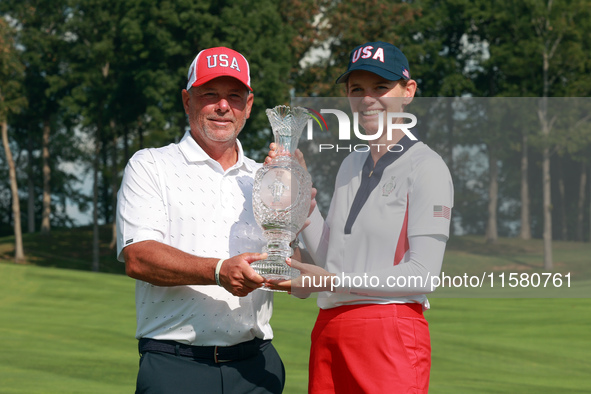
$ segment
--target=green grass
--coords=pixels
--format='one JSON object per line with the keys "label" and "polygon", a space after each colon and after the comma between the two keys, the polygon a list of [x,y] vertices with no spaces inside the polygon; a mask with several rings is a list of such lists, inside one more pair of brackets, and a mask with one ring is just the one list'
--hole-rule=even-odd
{"label": "green grass", "polygon": [[135,323],[135,310],[133,297],[134,283],[121,275],[102,274],[79,271],[7,264],[0,264],[0,348],[0,393],[116,393],[133,392],[135,371],[138,359],[133,336]]}
{"label": "green grass", "polygon": [[426,313],[430,326],[432,345],[432,356],[431,393],[591,393],[591,357],[591,339],[589,328],[591,324],[591,299],[433,299],[432,310]]}
{"label": "green grass", "polygon": [[[134,337],[135,327],[134,281],[126,276],[62,269],[0,263],[0,393],[60,393],[129,393],[134,391],[138,364],[137,343]],[[315,300],[299,300],[280,293],[276,299],[276,312],[272,318],[276,336],[274,342],[284,361],[288,376],[286,393],[301,393],[307,390],[307,359],[309,351],[309,335],[317,312]]]}
{"label": "green grass", "polygon": [[[12,239],[0,240],[0,287],[0,393],[131,393],[134,389],[138,360],[135,338],[134,281],[120,274],[86,272],[90,267],[90,254],[83,228],[76,231],[57,231],[49,238],[30,234],[25,240],[26,252],[30,259],[28,265],[9,264]],[[431,329],[433,362],[429,393],[591,393],[591,334],[591,293],[577,293],[580,298],[451,298],[436,296],[431,298],[432,309],[426,313]],[[300,300],[278,293],[272,323],[275,333],[274,343],[286,364],[287,380],[285,393],[305,393],[307,385],[307,363],[311,331],[317,312],[314,299]],[[463,237],[451,241],[444,267],[449,274],[507,271],[538,272],[542,261],[538,241],[499,240],[499,245],[486,245],[477,237]],[[574,272],[578,283],[589,283],[591,244],[555,243],[556,272]],[[113,272],[123,267],[114,260],[114,253],[103,243],[101,269]],[[76,269],[56,269],[62,266]]]}

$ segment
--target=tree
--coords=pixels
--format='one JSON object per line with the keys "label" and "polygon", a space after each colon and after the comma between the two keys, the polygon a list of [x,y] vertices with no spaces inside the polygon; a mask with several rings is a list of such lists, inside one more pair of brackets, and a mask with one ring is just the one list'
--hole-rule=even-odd
{"label": "tree", "polygon": [[[301,25],[296,38],[299,45],[297,55],[309,54],[301,51],[307,48],[309,52],[319,52],[320,55],[306,62],[294,80],[295,94],[300,97],[311,96],[327,97],[329,96],[338,97],[343,95],[342,86],[334,83],[338,76],[344,72],[348,64],[350,51],[355,47],[369,41],[382,41],[391,42],[406,52],[406,46],[412,42],[412,35],[405,31],[420,14],[418,5],[403,2],[395,3],[384,0],[366,0],[338,1],[323,0],[314,3],[316,7],[311,7],[312,21],[308,20],[304,26],[313,26],[309,38],[302,34]],[[296,60],[305,61],[301,58]]]}
{"label": "tree", "polygon": [[[542,1],[515,2],[505,1],[493,3],[484,1],[475,3],[472,16],[479,29],[478,35],[490,44],[490,58],[484,67],[487,71],[488,79],[495,82],[496,90],[503,95],[536,96],[540,98],[537,111],[539,126],[536,144],[540,146],[542,155],[543,205],[544,229],[543,233],[544,245],[544,267],[552,270],[552,212],[550,162],[553,152],[552,143],[556,140],[551,136],[556,119],[548,115],[548,97],[566,95],[577,82],[573,76],[581,71],[581,66],[588,60],[582,47],[589,24],[589,12],[585,2],[576,0]],[[522,153],[526,154],[530,136],[524,135]],[[524,200],[528,198],[528,192],[526,188],[522,193]],[[522,201],[522,209],[527,209],[527,201]],[[527,165],[522,165],[523,171],[527,171]],[[525,173],[521,179],[528,179]],[[527,237],[527,229],[522,234]],[[524,213],[523,220],[529,216]]]}
{"label": "tree", "polygon": [[60,151],[54,148],[56,140],[64,138],[55,136],[65,131],[60,118],[59,107],[59,100],[65,93],[63,86],[64,53],[67,45],[64,39],[65,33],[62,29],[67,15],[66,0],[51,1],[47,0],[7,0],[2,2],[0,10],[11,18],[18,26],[17,42],[26,68],[24,86],[29,107],[14,119],[20,133],[15,136],[22,141],[21,146],[26,147],[28,174],[28,211],[29,231],[35,231],[35,203],[37,191],[35,186],[36,156],[35,151],[41,150],[42,191],[41,230],[44,234],[50,231],[52,222],[58,222],[57,215],[52,215],[52,207],[58,195],[52,192],[52,186],[58,189],[62,187],[55,180],[61,178],[59,167],[60,160],[64,158]]}
{"label": "tree", "polygon": [[23,67],[15,48],[14,39],[14,33],[5,19],[0,18],[0,125],[3,144],[9,169],[9,173],[11,189],[14,234],[15,238],[15,260],[20,263],[25,260],[22,237],[20,204],[19,198],[15,164],[12,155],[8,135],[8,118],[9,114],[21,111],[26,104],[22,89]]}
{"label": "tree", "polygon": [[579,164],[579,174],[577,199],[576,208],[576,223],[575,227],[576,231],[575,239],[580,242],[584,241],[584,214],[586,209],[585,204],[587,193],[587,171],[591,162],[591,101],[587,98],[570,98],[562,107],[562,112],[564,116],[560,119],[564,130],[563,155],[568,154],[575,162]]}
{"label": "tree", "polygon": [[[495,4],[485,1],[481,2],[477,1],[467,10],[466,16],[474,27],[468,32],[472,40],[487,44],[489,56],[479,58],[475,82],[479,96],[493,97],[498,96],[515,97],[529,94],[521,85],[521,78],[512,78],[515,68],[519,74],[527,70],[529,60],[517,55],[514,40],[520,35],[515,20],[524,17],[514,4]],[[521,137],[521,159],[520,163],[521,179],[520,195],[521,199],[521,218],[520,235],[522,239],[531,239],[530,218],[530,203],[528,174],[529,170],[528,147],[529,131],[528,127],[522,127],[520,131]],[[489,225],[491,220],[489,216]]]}
{"label": "tree", "polygon": [[68,73],[72,87],[71,95],[61,102],[71,116],[76,115],[77,124],[93,139],[92,165],[93,177],[94,269],[98,269],[98,225],[100,221],[114,222],[115,195],[118,188],[121,163],[125,163],[135,149],[161,145],[179,140],[186,131],[187,123],[181,101],[181,91],[186,85],[188,67],[199,50],[214,46],[228,46],[240,51],[248,58],[251,66],[252,85],[257,97],[252,115],[241,135],[244,149],[249,154],[264,152],[270,140],[264,108],[287,102],[289,95],[288,75],[292,64],[289,45],[291,30],[285,29],[279,10],[280,1],[266,0],[258,3],[255,10],[248,1],[179,0],[175,2],[151,0],[100,1],[95,0],[71,1],[70,14],[66,28],[71,39],[68,57]]}
{"label": "tree", "polygon": [[116,68],[112,66],[117,63],[116,39],[120,37],[119,23],[123,8],[129,2],[84,0],[72,4],[67,29],[75,37],[70,54],[71,82],[77,86],[72,91],[72,97],[63,103],[71,113],[80,113],[79,122],[89,133],[93,144],[91,156],[92,160],[93,188],[92,195],[93,217],[93,248],[92,271],[98,271],[100,267],[99,242],[99,212],[100,164],[101,152],[103,148],[105,130],[114,116],[114,109],[110,106],[112,96],[115,89],[115,80]]}
{"label": "tree", "polygon": [[[383,0],[355,0],[345,2],[323,1],[315,2],[318,6],[312,9],[313,20],[305,23],[313,28],[306,40],[297,36],[300,47],[308,51],[307,55],[301,62],[307,61],[295,78],[295,95],[300,96],[344,96],[342,85],[335,85],[336,78],[346,70],[351,49],[368,41],[384,41],[392,43],[401,49],[409,60],[411,75],[418,83],[417,97],[453,97],[473,92],[475,88],[470,77],[477,71],[468,66],[482,52],[482,46],[471,42],[468,33],[471,21],[465,18],[465,9],[470,3],[466,0],[447,1],[435,0],[422,0],[410,2],[395,2]],[[455,176],[454,147],[463,138],[458,133],[453,107],[454,99],[449,99],[437,103],[446,106],[439,111],[446,115],[432,132],[421,128],[421,139],[436,149],[445,159],[455,182],[459,178]]]}
{"label": "tree", "polygon": [[556,117],[549,118],[547,101],[551,91],[551,85],[559,82],[558,78],[569,72],[572,67],[579,67],[579,62],[586,61],[586,53],[579,53],[574,56],[568,56],[573,52],[580,52],[580,45],[577,28],[588,27],[588,22],[578,26],[576,21],[578,13],[588,14],[588,5],[580,2],[559,2],[554,4],[552,0],[548,0],[545,4],[535,7],[532,14],[532,26],[535,33],[534,37],[539,45],[537,52],[542,64],[542,92],[539,111],[538,111],[544,145],[542,152],[543,158],[543,173],[544,219],[544,268],[550,271],[553,267],[552,250],[552,209],[550,175],[550,162],[551,158],[550,135]]}

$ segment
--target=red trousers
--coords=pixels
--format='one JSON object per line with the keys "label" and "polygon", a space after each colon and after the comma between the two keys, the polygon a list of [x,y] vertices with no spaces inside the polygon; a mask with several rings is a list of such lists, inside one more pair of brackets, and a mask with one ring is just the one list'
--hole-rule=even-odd
{"label": "red trousers", "polygon": [[340,394],[347,393],[355,394],[368,393],[382,394],[387,393],[428,393],[431,352],[428,324],[422,313],[422,304],[393,304],[383,305],[369,304],[345,306],[320,311],[313,332],[309,368],[309,393],[315,394],[336,393]]}

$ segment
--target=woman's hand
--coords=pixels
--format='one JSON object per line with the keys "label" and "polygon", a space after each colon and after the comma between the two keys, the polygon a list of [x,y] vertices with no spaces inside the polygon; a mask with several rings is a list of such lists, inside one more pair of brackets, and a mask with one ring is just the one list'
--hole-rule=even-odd
{"label": "woman's hand", "polygon": [[286,262],[290,267],[300,270],[300,276],[294,279],[286,281],[269,281],[264,285],[274,290],[280,290],[285,291],[299,298],[307,298],[313,292],[332,291],[333,287],[332,277],[335,276],[322,268],[312,264],[305,264],[287,257]]}

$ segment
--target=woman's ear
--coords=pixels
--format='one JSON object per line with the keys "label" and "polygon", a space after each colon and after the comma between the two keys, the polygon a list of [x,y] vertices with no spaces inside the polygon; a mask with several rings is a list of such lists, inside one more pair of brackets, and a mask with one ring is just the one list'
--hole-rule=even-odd
{"label": "woman's ear", "polygon": [[408,80],[408,81],[405,88],[405,96],[403,100],[403,106],[405,106],[411,103],[413,99],[416,92],[417,86],[417,82],[411,79],[412,80]]}

